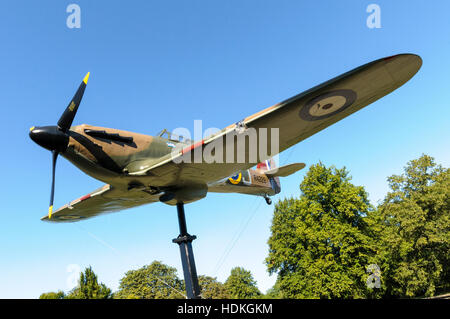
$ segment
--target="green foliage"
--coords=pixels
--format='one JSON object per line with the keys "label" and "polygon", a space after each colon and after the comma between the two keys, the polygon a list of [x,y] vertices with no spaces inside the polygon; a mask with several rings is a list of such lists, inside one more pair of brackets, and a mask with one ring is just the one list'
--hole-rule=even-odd
{"label": "green foliage", "polygon": [[448,291],[450,287],[450,271],[449,267],[450,251],[450,170],[436,164],[431,156],[423,155],[419,159],[410,161],[407,165],[402,175],[394,175],[388,178],[389,185],[391,189],[373,217],[374,223],[378,225],[377,230],[379,250],[377,263],[381,268],[384,281],[383,289],[386,297],[401,297],[430,296],[434,295],[436,291]]}
{"label": "green foliage", "polygon": [[247,299],[260,298],[261,294],[256,285],[256,282],[253,277],[250,271],[248,271],[241,267],[236,267],[231,270],[231,273],[224,284],[233,299]]}
{"label": "green foliage", "polygon": [[64,299],[65,297],[65,293],[63,291],[59,290],[58,292],[52,292],[44,293],[40,295],[39,299]]}
{"label": "green foliage", "polygon": [[155,261],[151,264],[143,267],[137,270],[128,271],[121,280],[118,292],[114,294],[114,298],[121,299],[177,299],[184,298],[184,286],[182,281],[177,277],[176,268],[170,267],[158,261]]}
{"label": "green foliage", "polygon": [[367,296],[366,277],[366,268],[371,262],[374,252],[367,222],[365,216],[373,210],[368,200],[368,196],[363,187],[352,185],[346,169],[327,168],[320,162],[319,164],[311,166],[300,187],[302,194],[299,199],[292,198],[279,201],[276,205],[271,228],[272,233],[269,242],[269,255],[266,262],[270,273],[278,273],[277,287],[281,298],[355,298]]}
{"label": "green foliage", "polygon": [[80,273],[80,278],[77,287],[72,290],[66,297],[68,299],[108,299],[112,297],[111,289],[107,288],[103,283],[98,284],[97,275],[93,271],[90,266],[84,270],[86,271]]}
{"label": "green foliage", "polygon": [[266,293],[262,298],[267,299],[282,299],[282,293],[280,289],[280,285],[278,280],[273,287],[269,289]]}
{"label": "green foliage", "polygon": [[198,277],[201,293],[201,297],[204,299],[230,299],[231,295],[226,288],[225,285],[220,282],[215,278],[210,277],[202,275]]}

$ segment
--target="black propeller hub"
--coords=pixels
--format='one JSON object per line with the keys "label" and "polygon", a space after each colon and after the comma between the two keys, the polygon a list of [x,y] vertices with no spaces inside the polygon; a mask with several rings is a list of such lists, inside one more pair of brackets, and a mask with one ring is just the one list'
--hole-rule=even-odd
{"label": "black propeller hub", "polygon": [[30,129],[29,135],[32,140],[36,143],[42,147],[51,151],[64,152],[68,146],[69,138],[68,134],[64,132],[57,126],[45,126],[41,127],[34,127]]}

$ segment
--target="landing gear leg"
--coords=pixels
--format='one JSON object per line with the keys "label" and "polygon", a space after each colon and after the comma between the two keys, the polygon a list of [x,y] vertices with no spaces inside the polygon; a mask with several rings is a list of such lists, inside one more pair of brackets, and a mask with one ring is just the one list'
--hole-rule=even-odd
{"label": "landing gear leg", "polygon": [[188,234],[187,229],[184,210],[184,204],[181,202],[176,204],[177,209],[180,232],[179,236],[175,239],[171,240],[179,245],[184,276],[186,291],[188,299],[200,299],[200,292],[192,247],[191,242],[196,239],[196,236],[192,236]]}
{"label": "landing gear leg", "polygon": [[266,193],[264,196],[265,202],[266,200],[267,205],[271,205],[272,203],[272,201]]}

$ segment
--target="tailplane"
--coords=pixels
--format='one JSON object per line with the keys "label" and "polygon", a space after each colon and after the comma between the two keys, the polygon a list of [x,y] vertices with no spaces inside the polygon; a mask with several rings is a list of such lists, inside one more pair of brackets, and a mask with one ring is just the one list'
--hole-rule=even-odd
{"label": "tailplane", "polygon": [[[274,193],[277,194],[281,191],[281,185],[279,177],[286,177],[302,169],[306,166],[304,163],[294,163],[286,165],[279,167],[277,167],[276,163],[273,158],[265,161],[257,164],[257,170],[268,178],[271,187]],[[272,201],[271,200],[268,194],[264,194],[265,202],[270,205]]]}
{"label": "tailplane", "polygon": [[270,169],[264,172],[267,177],[286,177],[302,169],[306,166],[304,163],[295,163],[291,164],[285,165],[281,167],[276,167],[272,169]]}

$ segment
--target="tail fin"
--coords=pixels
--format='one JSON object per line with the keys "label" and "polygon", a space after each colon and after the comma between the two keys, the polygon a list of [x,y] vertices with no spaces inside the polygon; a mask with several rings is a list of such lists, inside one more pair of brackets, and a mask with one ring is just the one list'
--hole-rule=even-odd
{"label": "tail fin", "polygon": [[272,158],[269,159],[263,162],[258,163],[257,165],[257,169],[262,170],[260,171],[265,171],[272,170],[277,168],[277,165],[274,159]]}
{"label": "tail fin", "polygon": [[278,194],[281,190],[281,185],[279,177],[286,177],[302,169],[306,166],[304,163],[294,163],[278,167],[275,160],[271,158],[263,162],[257,164],[257,169],[267,176],[270,182],[272,189]]}
{"label": "tail fin", "polygon": [[267,175],[267,172],[273,171],[277,171],[278,169],[276,162],[273,158],[271,158],[263,162],[257,164],[257,169],[263,172],[268,178],[270,182],[271,187],[277,195],[281,190],[281,184],[278,176],[271,176]]}
{"label": "tail fin", "polygon": [[304,163],[296,163],[285,165],[277,168],[275,164],[273,168],[270,168],[270,162],[269,162],[265,164],[267,165],[265,166],[269,166],[269,169],[264,170],[264,174],[268,177],[271,184],[271,187],[274,189],[275,193],[279,193],[281,190],[281,181],[280,183],[279,177],[285,177],[290,175],[302,169],[306,166]]}

